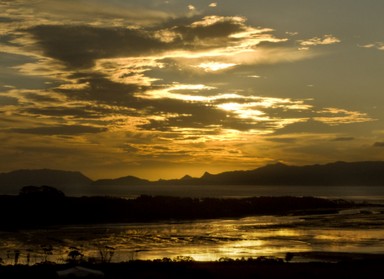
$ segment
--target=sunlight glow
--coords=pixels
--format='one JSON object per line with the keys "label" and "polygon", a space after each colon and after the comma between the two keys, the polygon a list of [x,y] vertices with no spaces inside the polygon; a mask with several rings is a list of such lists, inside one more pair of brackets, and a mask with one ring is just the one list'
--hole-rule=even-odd
{"label": "sunlight glow", "polygon": [[264,115],[266,114],[261,111],[253,109],[258,103],[248,103],[244,104],[234,103],[226,103],[216,106],[224,110],[236,112],[241,118],[255,118],[259,119],[259,116]]}
{"label": "sunlight glow", "polygon": [[142,86],[149,86],[155,81],[161,80],[157,78],[148,77],[145,73],[150,70],[154,68],[163,68],[164,64],[157,61],[155,57],[139,57],[137,58],[126,57],[122,58],[101,59],[97,60],[93,69],[104,74],[108,76],[110,80],[115,82],[127,84],[136,84]]}
{"label": "sunlight glow", "polygon": [[212,62],[208,62],[206,63],[202,63],[198,65],[198,67],[204,69],[204,71],[208,72],[213,71],[211,72],[227,69],[231,67],[238,65],[234,63],[228,63]]}
{"label": "sunlight glow", "polygon": [[[204,102],[209,100],[209,98],[204,96],[195,95],[189,94],[195,91],[207,90],[211,90],[215,89],[215,87],[203,85],[204,84],[180,84],[174,83],[170,87],[162,89],[149,91],[144,94],[137,95],[137,97],[148,99],[155,99],[168,98],[181,100],[188,101],[197,101]],[[188,94],[184,93],[183,91],[190,93]]]}
{"label": "sunlight glow", "polygon": [[191,25],[191,27],[204,27],[209,26],[222,22],[230,22],[238,24],[242,24],[247,20],[243,17],[237,16],[219,16],[213,15],[211,16],[207,16],[202,19],[203,20],[193,22]]}
{"label": "sunlight glow", "polygon": [[[325,116],[323,116],[315,117],[314,120],[322,122],[327,124],[333,126],[341,124],[355,123],[372,121],[376,119],[374,119],[370,117],[365,113],[354,111],[349,111],[344,109],[332,108],[327,108],[323,110],[318,112],[320,114],[325,114]],[[328,115],[327,117],[326,115],[327,113]]]}
{"label": "sunlight glow", "polygon": [[374,48],[378,50],[384,51],[384,42],[376,42],[374,43],[373,43],[362,45],[359,47],[366,48]]}
{"label": "sunlight glow", "polygon": [[333,44],[341,42],[340,39],[339,39],[332,35],[328,34],[329,35],[324,35],[321,39],[320,37],[316,37],[306,40],[301,40],[299,41],[300,45],[305,46],[303,47],[311,46],[322,45],[326,45]]}

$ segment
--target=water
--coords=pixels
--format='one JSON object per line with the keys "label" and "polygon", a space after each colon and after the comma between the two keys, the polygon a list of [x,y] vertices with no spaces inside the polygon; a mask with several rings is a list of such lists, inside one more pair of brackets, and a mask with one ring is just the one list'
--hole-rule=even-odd
{"label": "water", "polygon": [[256,196],[311,196],[329,198],[339,198],[351,200],[367,200],[371,201],[376,200],[384,203],[384,187],[380,186],[275,186],[271,185],[267,186],[243,185],[219,185],[203,186],[199,185],[185,186],[178,185],[176,186],[134,186],[124,187],[124,192],[117,186],[107,186],[111,192],[121,193],[118,195],[130,198],[134,198],[142,194],[155,195],[181,196],[194,197],[211,197],[238,198]]}
{"label": "water", "polygon": [[[287,252],[337,252],[384,253],[384,207],[382,207],[384,196],[380,187],[362,189],[358,187],[345,189],[343,194],[338,187],[331,189],[318,189],[314,196],[321,196],[331,198],[344,198],[377,203],[377,206],[367,206],[356,209],[344,210],[335,214],[292,216],[251,216],[246,218],[201,220],[180,222],[169,222],[116,224],[52,227],[38,230],[0,231],[0,256],[5,264],[15,263],[15,253],[20,252],[17,262],[31,264],[47,260],[58,262],[64,262],[69,252],[75,248],[87,258],[100,258],[101,252],[104,256],[113,251],[111,261],[116,262],[134,260],[161,259],[166,257],[172,259],[178,256],[190,257],[198,261],[214,261],[224,257],[233,259],[263,256],[284,257]],[[294,195],[298,196],[298,192],[292,194],[282,191],[280,195]],[[237,191],[238,196],[242,196],[246,193]],[[304,191],[300,191],[301,196],[308,196]],[[270,191],[269,195],[277,195]]]}

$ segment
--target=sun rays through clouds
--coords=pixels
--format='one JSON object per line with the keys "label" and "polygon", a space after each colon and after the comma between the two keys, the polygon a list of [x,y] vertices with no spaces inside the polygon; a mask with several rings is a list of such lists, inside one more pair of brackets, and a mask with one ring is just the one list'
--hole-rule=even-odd
{"label": "sun rays through clouds", "polygon": [[[284,140],[294,134],[297,151],[310,149],[308,139],[317,133],[324,137],[320,145],[330,145],[332,150],[339,148],[330,138],[345,138],[362,139],[359,146],[368,145],[366,135],[354,135],[350,125],[372,125],[382,117],[376,111],[370,111],[368,103],[363,106],[343,104],[340,91],[336,93],[327,87],[333,77],[324,82],[316,71],[330,72],[324,62],[346,44],[342,32],[330,30],[295,30],[293,26],[281,31],[273,21],[260,20],[243,9],[231,11],[232,4],[227,1],[207,3],[193,1],[187,4],[174,1],[93,1],[91,6],[87,0],[75,1],[18,0],[1,2],[2,11],[0,15],[1,33],[2,79],[0,85],[0,101],[1,137],[7,148],[0,156],[12,158],[10,166],[28,167],[41,164],[35,154],[43,154],[44,161],[54,161],[58,168],[82,168],[86,159],[93,162],[87,171],[96,172],[101,169],[116,168],[118,174],[128,168],[148,170],[165,164],[171,168],[184,163],[186,168],[197,168],[200,164],[217,166],[214,170],[234,168],[237,164],[248,168],[268,162],[301,157],[292,153],[291,141]],[[382,43],[365,41],[355,45],[355,51],[382,50]],[[75,152],[71,158],[65,156],[72,148]],[[381,142],[376,132],[372,142]],[[57,161],[58,153],[66,159]],[[337,81],[334,88],[343,88]]]}

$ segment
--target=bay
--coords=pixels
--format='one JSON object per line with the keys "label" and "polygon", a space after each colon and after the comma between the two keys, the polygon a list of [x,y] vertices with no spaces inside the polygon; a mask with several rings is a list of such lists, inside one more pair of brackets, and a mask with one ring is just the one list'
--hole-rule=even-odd
{"label": "bay", "polygon": [[[251,190],[247,187],[237,189],[221,187],[219,197],[269,196],[314,196],[335,199],[341,198],[361,202],[361,208],[345,210],[332,214],[289,216],[251,216],[243,218],[184,221],[170,221],[146,223],[102,224],[49,227],[37,229],[10,231],[0,231],[0,256],[4,264],[14,264],[17,258],[18,263],[35,264],[43,261],[66,262],[70,251],[76,250],[87,258],[100,259],[102,254],[105,258],[108,252],[112,263],[133,260],[150,260],[167,258],[192,259],[199,261],[214,261],[228,258],[235,259],[265,256],[284,257],[287,252],[346,252],[380,254],[384,253],[384,191],[383,187],[308,187],[255,187]],[[219,196],[210,194],[205,196]]]}

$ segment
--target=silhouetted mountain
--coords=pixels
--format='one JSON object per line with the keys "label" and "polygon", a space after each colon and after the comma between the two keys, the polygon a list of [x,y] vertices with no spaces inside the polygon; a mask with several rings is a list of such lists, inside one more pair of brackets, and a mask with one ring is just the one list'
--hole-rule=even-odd
{"label": "silhouetted mountain", "polygon": [[115,179],[100,179],[93,182],[93,185],[101,186],[105,185],[110,186],[115,186],[128,185],[126,186],[133,185],[146,185],[150,184],[150,181],[148,180],[142,179],[132,176],[125,176],[127,177],[122,177]]}
{"label": "silhouetted mountain", "polygon": [[151,181],[131,176],[122,177],[115,179],[102,179],[93,181],[79,172],[75,172],[45,169],[37,170],[20,170],[0,174],[0,194],[17,194],[23,186],[35,186],[48,185],[56,188],[68,195],[129,195],[134,193],[130,190],[135,189],[135,194],[159,192],[164,191],[168,194],[177,186],[198,185],[202,186],[217,185],[276,185],[321,186],[344,185],[350,186],[357,185],[368,186],[377,185],[384,186],[384,161],[369,161],[367,162],[338,162],[321,165],[291,166],[279,163],[264,166],[253,170],[241,171],[230,171],[217,174],[204,173],[200,178],[194,178],[187,175],[179,179]]}
{"label": "silhouetted mountain", "polygon": [[93,181],[79,172],[45,169],[34,169],[32,170],[24,169],[9,172],[7,173],[0,173],[0,193],[5,194],[15,194],[19,193],[20,189],[25,186],[33,186],[48,185],[56,188],[70,195],[84,194],[89,193],[91,189],[90,186]]}
{"label": "silhouetted mountain", "polygon": [[182,177],[181,180],[189,180],[193,178],[189,175],[186,175]]}
{"label": "silhouetted mountain", "polygon": [[[187,184],[214,185],[325,185],[384,185],[384,161],[354,162],[350,163],[344,162],[338,162],[321,165],[295,166],[290,166],[280,163],[268,165],[254,170],[244,171],[231,171],[218,174],[210,174],[206,172],[202,177],[189,179]],[[182,184],[185,184],[185,181],[178,181]]]}

